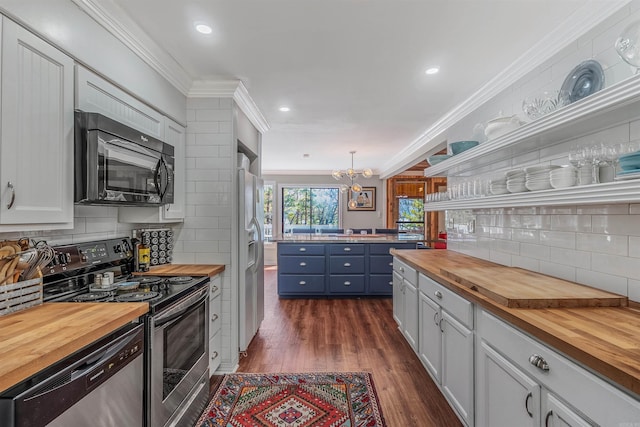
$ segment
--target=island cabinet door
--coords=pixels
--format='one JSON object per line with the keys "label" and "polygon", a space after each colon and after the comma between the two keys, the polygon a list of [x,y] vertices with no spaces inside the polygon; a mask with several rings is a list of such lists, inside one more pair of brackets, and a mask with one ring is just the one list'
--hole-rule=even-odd
{"label": "island cabinet door", "polygon": [[476,363],[476,427],[532,427],[540,425],[540,412],[541,386],[502,356],[486,342],[482,341],[478,347]]}
{"label": "island cabinet door", "polygon": [[420,291],[420,305],[419,309],[420,325],[419,356],[422,362],[436,383],[441,384],[442,333],[440,328],[441,322],[441,311],[439,306]]}
{"label": "island cabinet door", "polygon": [[400,330],[402,331],[404,320],[404,311],[403,286],[403,280],[402,276],[398,273],[394,271],[392,276],[393,290],[392,301],[393,299],[393,317],[397,324]]}

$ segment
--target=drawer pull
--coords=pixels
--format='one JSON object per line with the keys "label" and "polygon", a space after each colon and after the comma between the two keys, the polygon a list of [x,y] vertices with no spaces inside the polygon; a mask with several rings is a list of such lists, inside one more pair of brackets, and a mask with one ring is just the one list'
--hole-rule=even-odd
{"label": "drawer pull", "polygon": [[298,249],[300,250],[298,251],[302,252],[306,252],[306,248],[304,247],[302,247]]}
{"label": "drawer pull", "polygon": [[434,315],[434,322],[436,326],[439,326],[439,323],[437,317],[438,319],[438,312],[435,312]]}
{"label": "drawer pull", "polygon": [[216,351],[215,350],[211,356],[211,360],[215,360],[218,356],[218,352]]}
{"label": "drawer pull", "polygon": [[545,418],[545,427],[549,427],[549,420],[553,414],[553,411],[550,410],[546,415]]}
{"label": "drawer pull", "polygon": [[351,264],[347,262],[348,263],[344,263],[344,267],[350,267],[351,265]]}
{"label": "drawer pull", "polygon": [[550,368],[548,364],[545,359],[541,356],[537,354],[534,354],[529,357],[529,362],[534,366],[543,371],[549,371]]}
{"label": "drawer pull", "polygon": [[393,286],[393,281],[389,281],[388,285],[389,283],[389,286]]}
{"label": "drawer pull", "polygon": [[526,397],[525,402],[525,408],[530,418],[533,418],[533,414],[529,409],[529,399],[533,397],[533,396],[532,392],[529,392]]}
{"label": "drawer pull", "polygon": [[304,267],[305,266],[307,265],[306,262],[300,262],[300,264],[299,265]]}
{"label": "drawer pull", "polygon": [[351,248],[350,247],[346,247],[342,249],[346,252],[350,252],[351,250]]}
{"label": "drawer pull", "polygon": [[306,281],[301,281],[300,280],[299,285],[306,285]]}
{"label": "drawer pull", "polygon": [[443,295],[440,291],[435,291],[434,294],[438,299],[442,299]]}
{"label": "drawer pull", "polygon": [[350,286],[351,284],[351,282],[349,281],[345,281],[344,284],[344,286]]}
{"label": "drawer pull", "polygon": [[403,272],[405,271],[403,267],[400,267],[399,270],[401,273],[405,273]]}
{"label": "drawer pull", "polygon": [[217,314],[213,314],[212,318],[211,319],[212,322],[216,321],[219,317]]}

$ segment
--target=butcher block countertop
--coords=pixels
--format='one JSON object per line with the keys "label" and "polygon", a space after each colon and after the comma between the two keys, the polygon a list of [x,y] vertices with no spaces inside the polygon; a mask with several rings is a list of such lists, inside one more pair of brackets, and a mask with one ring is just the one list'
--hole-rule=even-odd
{"label": "butcher block countertop", "polygon": [[99,339],[144,315],[148,310],[148,303],[120,303],[116,304],[58,302],[44,304],[0,317],[0,393]]}
{"label": "butcher block countertop", "polygon": [[[510,296],[516,296],[519,290],[525,298],[530,294],[526,284],[532,272],[504,266],[448,250],[395,250],[390,252],[399,259],[467,299],[479,305],[513,325],[521,329],[594,371],[634,393],[640,394],[640,310],[635,306],[627,306],[627,300],[623,297],[617,299],[616,306],[610,306],[617,295],[585,287],[581,290],[588,294],[593,290],[596,300],[590,302],[592,306],[576,306],[570,302],[567,306],[536,308],[513,308],[486,292],[481,292],[466,280],[459,280],[463,276],[468,279],[470,273],[477,273],[484,270],[490,271],[493,283],[510,287]],[[549,276],[535,274],[540,278],[545,278],[561,287],[563,282],[574,286],[573,282],[559,281]],[[597,295],[605,297],[606,302],[598,306]],[[558,294],[550,291],[551,298]],[[612,294],[613,300],[608,299]]]}
{"label": "butcher block countertop", "polygon": [[155,266],[150,268],[148,272],[137,272],[133,275],[171,276],[207,276],[212,277],[223,272],[225,269],[225,265],[205,264],[167,264],[165,265]]}

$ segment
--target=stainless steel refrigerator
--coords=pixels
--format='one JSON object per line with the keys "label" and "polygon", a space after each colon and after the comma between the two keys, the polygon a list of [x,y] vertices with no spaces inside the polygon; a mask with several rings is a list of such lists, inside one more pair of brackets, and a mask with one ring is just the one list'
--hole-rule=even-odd
{"label": "stainless steel refrigerator", "polygon": [[257,331],[264,317],[264,246],[262,229],[264,220],[263,193],[263,180],[252,174],[246,168],[240,168],[238,172],[239,186],[239,216],[240,220],[239,231],[239,351],[245,351]]}

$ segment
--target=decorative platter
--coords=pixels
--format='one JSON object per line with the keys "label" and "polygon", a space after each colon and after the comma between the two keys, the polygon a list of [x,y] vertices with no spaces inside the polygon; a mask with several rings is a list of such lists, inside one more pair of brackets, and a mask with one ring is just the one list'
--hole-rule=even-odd
{"label": "decorative platter", "polygon": [[572,103],[590,95],[602,89],[604,85],[604,73],[601,64],[594,60],[588,60],[581,63],[570,72],[565,79],[560,90],[566,90],[569,94],[571,104]]}

